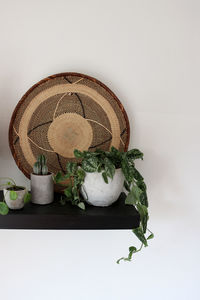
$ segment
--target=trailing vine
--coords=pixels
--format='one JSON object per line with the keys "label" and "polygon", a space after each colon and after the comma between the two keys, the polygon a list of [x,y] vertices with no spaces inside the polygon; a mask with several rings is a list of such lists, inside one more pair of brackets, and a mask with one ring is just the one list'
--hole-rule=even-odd
{"label": "trailing vine", "polygon": [[[129,253],[127,257],[120,258],[117,262],[118,263],[122,260],[131,262],[133,254],[140,252],[143,247],[148,247],[148,240],[154,237],[153,233],[147,228],[148,218],[149,220],[147,190],[146,185],[142,176],[135,166],[135,160],[139,159],[143,159],[143,153],[137,149],[133,149],[126,152],[121,152],[112,146],[111,151],[105,151],[98,149],[94,152],[74,150],[75,157],[80,160],[80,163],[74,162],[68,162],[66,168],[66,174],[63,174],[59,171],[54,178],[56,183],[63,184],[64,181],[69,180],[64,191],[65,198],[63,196],[60,203],[64,205],[67,201],[71,201],[73,205],[77,205],[80,209],[85,209],[85,205],[81,197],[80,190],[85,178],[86,172],[92,173],[97,172],[101,173],[105,182],[108,183],[108,178],[113,178],[116,169],[121,168],[124,175],[124,186],[128,193],[125,200],[125,204],[134,206],[140,214],[140,222],[139,227],[132,229],[133,232],[141,242],[141,246],[137,248],[134,246],[129,247]],[[147,232],[151,233],[147,236]]]}

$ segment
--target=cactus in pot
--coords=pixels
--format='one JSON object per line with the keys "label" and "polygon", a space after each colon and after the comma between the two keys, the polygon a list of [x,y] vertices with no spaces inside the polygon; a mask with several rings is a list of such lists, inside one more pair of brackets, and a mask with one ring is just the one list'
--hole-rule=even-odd
{"label": "cactus in pot", "polygon": [[52,202],[53,202],[54,190],[52,175],[48,170],[46,157],[43,155],[39,155],[36,162],[34,163],[33,168],[33,172],[31,175],[31,186],[32,202],[36,204],[48,204]]}
{"label": "cactus in pot", "polygon": [[48,168],[46,164],[46,157],[43,155],[39,155],[41,156],[38,156],[37,160],[34,165],[33,168],[33,173],[37,175],[47,175],[48,173]]}

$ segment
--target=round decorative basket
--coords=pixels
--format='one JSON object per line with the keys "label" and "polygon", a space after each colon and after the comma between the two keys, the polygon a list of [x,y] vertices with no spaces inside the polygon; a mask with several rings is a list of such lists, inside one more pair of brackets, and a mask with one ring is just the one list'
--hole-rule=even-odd
{"label": "round decorative basket", "polygon": [[122,104],[112,91],[101,82],[89,76],[77,73],[62,73],[47,77],[30,88],[17,105],[12,116],[9,129],[9,140],[10,148],[17,165],[24,174],[29,178],[32,171],[32,167],[38,155],[43,154],[47,157],[47,164],[50,172],[55,174],[59,171],[65,172],[66,163],[69,161],[76,161],[73,153],[74,149],[93,151],[98,148],[105,150],[109,150],[112,145],[121,150],[127,150],[129,142],[129,123],[127,115]]}

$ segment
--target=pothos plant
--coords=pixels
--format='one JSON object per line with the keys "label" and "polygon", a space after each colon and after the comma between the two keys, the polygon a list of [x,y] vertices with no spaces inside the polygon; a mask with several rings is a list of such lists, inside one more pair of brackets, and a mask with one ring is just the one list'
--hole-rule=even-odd
{"label": "pothos plant", "polygon": [[[79,163],[73,162],[68,162],[66,168],[66,174],[63,174],[59,171],[54,178],[56,183],[62,183],[68,178],[69,182],[65,187],[64,193],[65,197],[61,199],[61,203],[64,205],[66,201],[70,201],[82,209],[85,209],[85,205],[81,198],[80,191],[81,187],[84,182],[86,172],[92,173],[93,172],[100,172],[105,182],[108,183],[108,178],[113,178],[116,169],[121,168],[124,175],[124,186],[128,193],[125,200],[125,204],[134,206],[138,211],[140,215],[140,226],[132,230],[133,232],[141,242],[141,246],[137,248],[134,246],[129,247],[129,252],[128,257],[122,257],[116,262],[118,263],[122,260],[131,261],[133,254],[140,251],[144,245],[144,247],[148,246],[148,240],[154,237],[153,233],[147,228],[148,218],[149,220],[147,190],[143,177],[135,166],[135,159],[143,159],[143,153],[137,149],[133,149],[126,152],[121,152],[112,146],[111,151],[105,151],[98,149],[94,152],[74,150],[74,156],[80,161]],[[147,237],[147,232],[149,233]]]}
{"label": "pothos plant", "polygon": [[[6,190],[6,194],[9,193],[9,196],[10,200],[14,201],[17,200],[18,196],[18,195],[17,191],[24,190],[25,190],[25,187],[20,186],[16,185],[15,181],[11,178],[7,177],[1,177],[0,180],[5,182],[1,184],[0,185],[0,189],[4,189]],[[5,201],[5,195],[3,198],[3,201],[0,201],[0,214],[3,215],[7,215],[9,211],[9,208]],[[23,199],[24,203],[25,204],[29,202],[31,198],[31,197],[30,193],[26,192]]]}

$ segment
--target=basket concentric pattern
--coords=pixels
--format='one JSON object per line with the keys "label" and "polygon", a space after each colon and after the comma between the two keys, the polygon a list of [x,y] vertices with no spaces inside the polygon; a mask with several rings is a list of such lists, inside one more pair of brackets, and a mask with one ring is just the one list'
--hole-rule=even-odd
{"label": "basket concentric pattern", "polygon": [[94,151],[97,147],[108,151],[112,145],[121,150],[127,150],[129,141],[129,124],[126,112],[117,97],[103,84],[94,78],[78,73],[63,73],[48,77],[35,85],[23,96],[16,107],[10,122],[9,135],[9,140],[11,151],[18,166],[25,175],[30,178],[32,167],[38,155],[42,153],[46,155],[50,172],[55,173],[60,170],[64,172],[67,161],[76,161],[73,154],[74,149]]}

